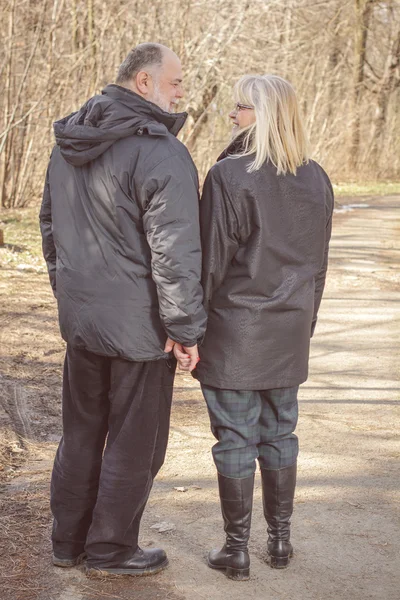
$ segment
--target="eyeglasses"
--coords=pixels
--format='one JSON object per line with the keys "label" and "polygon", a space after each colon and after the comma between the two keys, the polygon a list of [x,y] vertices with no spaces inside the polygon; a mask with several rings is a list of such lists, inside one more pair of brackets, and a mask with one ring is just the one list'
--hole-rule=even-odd
{"label": "eyeglasses", "polygon": [[247,105],[239,103],[236,103],[234,111],[238,112],[244,110],[253,110],[254,108],[254,106]]}

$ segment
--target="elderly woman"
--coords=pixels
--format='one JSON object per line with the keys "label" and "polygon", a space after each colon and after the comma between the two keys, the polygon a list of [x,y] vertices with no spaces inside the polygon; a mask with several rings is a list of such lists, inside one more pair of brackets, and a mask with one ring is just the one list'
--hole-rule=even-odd
{"label": "elderly woman", "polygon": [[[309,159],[307,140],[293,87],[281,77],[271,75],[259,76],[243,76],[235,88],[236,105],[230,116],[234,125],[232,142],[208,173],[200,206],[203,256],[203,285],[209,324],[200,351],[200,361],[193,374],[200,381],[209,412],[212,430],[218,441],[213,448],[213,456],[218,472],[219,492],[227,542],[221,550],[209,552],[208,563],[211,568],[224,570],[233,579],[248,579],[250,563],[248,551],[256,458],[261,468],[264,513],[268,526],[268,549],[271,567],[286,568],[294,551],[290,542],[290,525],[296,481],[297,437],[294,433],[298,416],[297,388],[307,379],[310,339],[313,334],[325,281],[333,204],[333,192],[328,176],[317,163]],[[187,368],[188,360],[177,348],[177,357],[183,369]]]}

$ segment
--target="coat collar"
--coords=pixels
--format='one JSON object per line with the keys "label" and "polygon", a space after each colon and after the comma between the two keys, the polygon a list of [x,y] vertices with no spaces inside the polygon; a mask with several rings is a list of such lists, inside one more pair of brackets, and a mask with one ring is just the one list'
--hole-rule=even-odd
{"label": "coat collar", "polygon": [[240,134],[236,136],[217,158],[217,162],[226,158],[232,155],[240,153],[243,149],[244,143],[244,134]]}
{"label": "coat collar", "polygon": [[107,96],[134,110],[137,114],[145,118],[147,122],[145,128],[150,135],[161,135],[165,134],[164,126],[172,134],[176,136],[182,128],[189,114],[185,112],[177,113],[169,113],[163,110],[155,104],[148,101],[139,95],[127,88],[114,84],[109,84],[102,90],[102,94]]}

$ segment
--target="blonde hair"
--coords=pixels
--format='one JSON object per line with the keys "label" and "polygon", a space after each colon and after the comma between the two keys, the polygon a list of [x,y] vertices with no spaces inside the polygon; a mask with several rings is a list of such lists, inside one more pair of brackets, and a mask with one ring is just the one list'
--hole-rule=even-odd
{"label": "blonde hair", "polygon": [[230,156],[237,157],[255,155],[255,159],[248,165],[247,172],[257,171],[268,159],[277,169],[278,174],[296,173],[296,168],[309,161],[309,145],[307,135],[300,114],[299,107],[295,92],[291,84],[279,76],[271,75],[245,75],[236,84],[234,90],[236,102],[254,106],[256,121],[248,127],[239,130],[233,137],[243,136],[243,150]]}

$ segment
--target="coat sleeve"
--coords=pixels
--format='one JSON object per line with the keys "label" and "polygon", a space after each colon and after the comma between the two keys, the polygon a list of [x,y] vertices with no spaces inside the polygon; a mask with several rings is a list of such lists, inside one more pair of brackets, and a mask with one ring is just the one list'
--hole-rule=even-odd
{"label": "coat sleeve", "polygon": [[53,238],[52,227],[52,219],[51,198],[49,180],[49,166],[47,170],[39,219],[42,238],[42,250],[47,266],[50,282],[54,294],[56,297],[56,250]]}
{"label": "coat sleeve", "polygon": [[323,293],[325,285],[328,262],[329,245],[332,229],[332,221],[334,201],[333,188],[328,180],[327,203],[327,208],[328,218],[325,229],[325,239],[324,254],[321,268],[315,279],[314,310],[311,328],[311,337],[313,336],[317,321],[319,308],[321,303]]}
{"label": "coat sleeve", "polygon": [[215,291],[220,287],[227,273],[231,261],[239,247],[240,239],[239,220],[230,194],[214,166],[208,174],[204,186],[200,206],[200,221],[203,257],[202,272],[202,282],[204,293],[204,305],[207,311],[209,304]]}
{"label": "coat sleeve", "polygon": [[204,336],[206,323],[206,314],[203,307],[203,294],[200,281],[201,277],[201,250],[199,226],[199,198],[194,165],[189,165],[182,157],[175,155],[164,160],[155,167],[146,178],[144,186],[145,206],[143,225],[146,237],[151,250],[152,260],[152,277],[157,287],[160,315],[168,336],[173,340],[188,347],[193,346]]}

